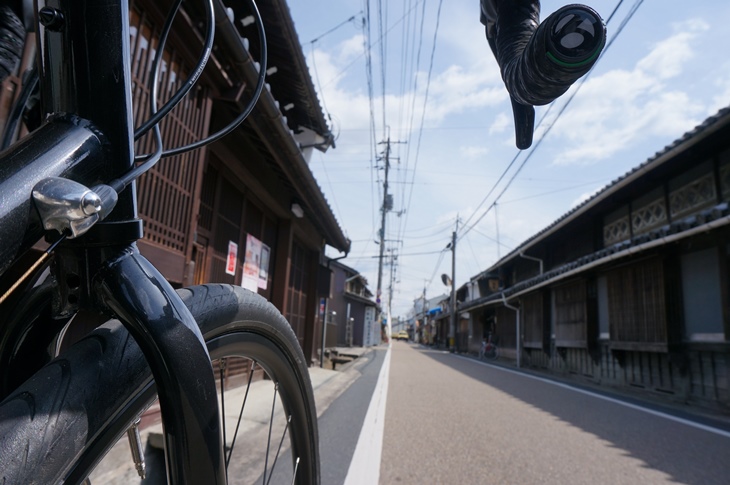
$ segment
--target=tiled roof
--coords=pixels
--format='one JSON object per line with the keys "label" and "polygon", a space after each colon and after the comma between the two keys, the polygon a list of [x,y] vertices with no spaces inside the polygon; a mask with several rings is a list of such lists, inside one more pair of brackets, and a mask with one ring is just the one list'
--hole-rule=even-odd
{"label": "tiled roof", "polygon": [[685,134],[645,161],[611,182],[588,199],[573,208],[524,242],[489,268],[472,279],[476,279],[502,265],[509,260],[515,257],[532,245],[597,204],[611,194],[626,182],[639,175],[662,164],[672,157],[668,156],[674,151],[694,141],[698,141],[708,134],[730,122],[730,107],[721,110],[690,131]]}

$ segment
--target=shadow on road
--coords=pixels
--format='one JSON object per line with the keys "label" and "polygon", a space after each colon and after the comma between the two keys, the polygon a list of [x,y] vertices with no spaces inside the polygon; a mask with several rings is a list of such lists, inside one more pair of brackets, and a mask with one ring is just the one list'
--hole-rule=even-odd
{"label": "shadow on road", "polygon": [[[640,460],[645,467],[663,472],[679,483],[726,483],[730,473],[730,438],[635,409],[547,382],[544,377],[538,377],[501,366],[486,364],[472,358],[453,355],[443,351],[420,348],[419,352],[442,364],[502,393],[507,394],[532,407],[548,413],[559,420],[597,437],[627,455]],[[712,426],[727,432],[730,428],[727,424],[719,422]],[[621,400],[617,395],[610,398]],[[500,419],[498,415],[491,419]]]}

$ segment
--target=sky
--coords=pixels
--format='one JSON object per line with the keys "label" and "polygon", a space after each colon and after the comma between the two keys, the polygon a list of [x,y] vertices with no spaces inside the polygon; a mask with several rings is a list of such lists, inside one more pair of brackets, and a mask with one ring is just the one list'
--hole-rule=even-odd
{"label": "sky", "polygon": [[[452,272],[452,253],[446,247],[457,230],[455,281],[457,288],[593,194],[644,161],[730,103],[730,28],[730,3],[725,0],[594,0],[590,5],[607,21],[609,46],[591,73],[550,106],[537,108],[534,152],[516,150],[510,103],[479,21],[479,0],[369,0],[369,29],[365,20],[368,0],[289,0],[289,6],[319,99],[336,136],[336,148],[314,154],[309,165],[342,228],[353,244],[344,262],[367,278],[371,292],[376,293],[386,140],[390,139],[389,194],[393,195],[393,208],[386,216],[385,266],[382,273],[383,305],[391,304],[392,316],[406,316],[417,299],[449,293],[440,276]],[[568,2],[542,1],[542,19]],[[343,256],[328,247],[330,257]]]}

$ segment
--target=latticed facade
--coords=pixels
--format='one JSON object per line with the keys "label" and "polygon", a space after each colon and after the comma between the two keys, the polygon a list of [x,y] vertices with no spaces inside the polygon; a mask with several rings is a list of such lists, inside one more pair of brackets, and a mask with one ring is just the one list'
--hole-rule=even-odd
{"label": "latticed facade", "polygon": [[[475,297],[460,303],[458,310],[469,317],[470,351],[477,352],[476,344],[492,330],[502,343],[501,354],[522,365],[597,384],[623,387],[639,393],[639,389],[674,400],[730,409],[730,215],[730,109],[725,109],[655,156],[610,185],[523,244],[468,283]],[[499,274],[499,286],[486,284]]]}
{"label": "latticed facade", "polygon": [[[324,151],[332,146],[332,138],[314,90],[285,0],[276,0],[259,5],[269,42],[269,64],[278,68],[266,77],[267,87],[249,118],[231,134],[210,146],[164,159],[137,181],[139,217],[144,221],[144,237],[137,245],[175,287],[212,282],[242,285],[269,298],[290,321],[306,354],[317,360],[322,325],[316,311],[320,295],[329,290],[318,285],[326,244],[340,251],[349,251],[349,244],[311,172],[306,158],[313,148],[300,145],[300,139],[317,140],[316,148]],[[255,27],[241,21],[252,14],[242,2],[216,2],[216,46],[196,86],[159,125],[165,150],[198,141],[226,126],[248,103],[258,78],[259,49]],[[149,117],[151,68],[170,1],[131,0],[130,5],[130,43],[134,127],[138,127]],[[205,23],[200,5],[185,3],[176,18],[160,63],[157,105],[161,106],[185,83],[200,56]],[[26,54],[16,74],[5,81],[0,96],[0,121],[3,125],[18,92],[22,75],[34,62],[34,36],[30,34],[26,43]],[[156,148],[154,137],[149,133],[135,142],[136,154],[152,153]],[[278,106],[294,106],[284,115]],[[27,134],[22,128],[17,136]],[[291,211],[295,202],[299,210]]]}

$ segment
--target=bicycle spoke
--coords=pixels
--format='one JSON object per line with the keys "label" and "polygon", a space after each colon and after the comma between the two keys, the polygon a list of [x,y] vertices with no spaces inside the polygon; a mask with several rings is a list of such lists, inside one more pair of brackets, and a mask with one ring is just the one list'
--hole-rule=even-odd
{"label": "bicycle spoke", "polygon": [[300,460],[300,459],[298,456],[295,463],[294,474],[292,481],[292,485],[294,485],[296,478],[298,467]]}
{"label": "bicycle spoke", "polygon": [[226,469],[228,468],[237,437],[237,434],[241,423],[242,417],[246,402],[249,392],[255,368],[256,361],[252,361],[252,365],[250,373],[244,398],[239,415],[238,420],[229,452],[228,456],[226,460]]}
{"label": "bicycle spoke", "polygon": [[277,451],[272,466],[268,482],[264,485],[268,485],[271,481],[275,467],[277,463],[278,459],[283,443],[285,437],[291,420],[291,416],[288,416],[286,424]]}
{"label": "bicycle spoke", "polygon": [[219,359],[220,387],[221,385],[221,398],[220,400],[222,409],[221,414],[223,422],[222,433],[223,431],[223,439],[224,445],[226,442],[225,416],[225,398],[224,394],[225,390],[224,379],[224,373],[226,365],[226,358]]}
{"label": "bicycle spoke", "polygon": [[268,462],[270,450],[271,434],[272,432],[276,401],[278,390],[278,383],[276,383],[274,389],[274,394],[272,404],[271,415],[268,434],[267,447],[265,459],[265,465],[262,483],[266,484],[267,482],[266,478],[267,474]]}

